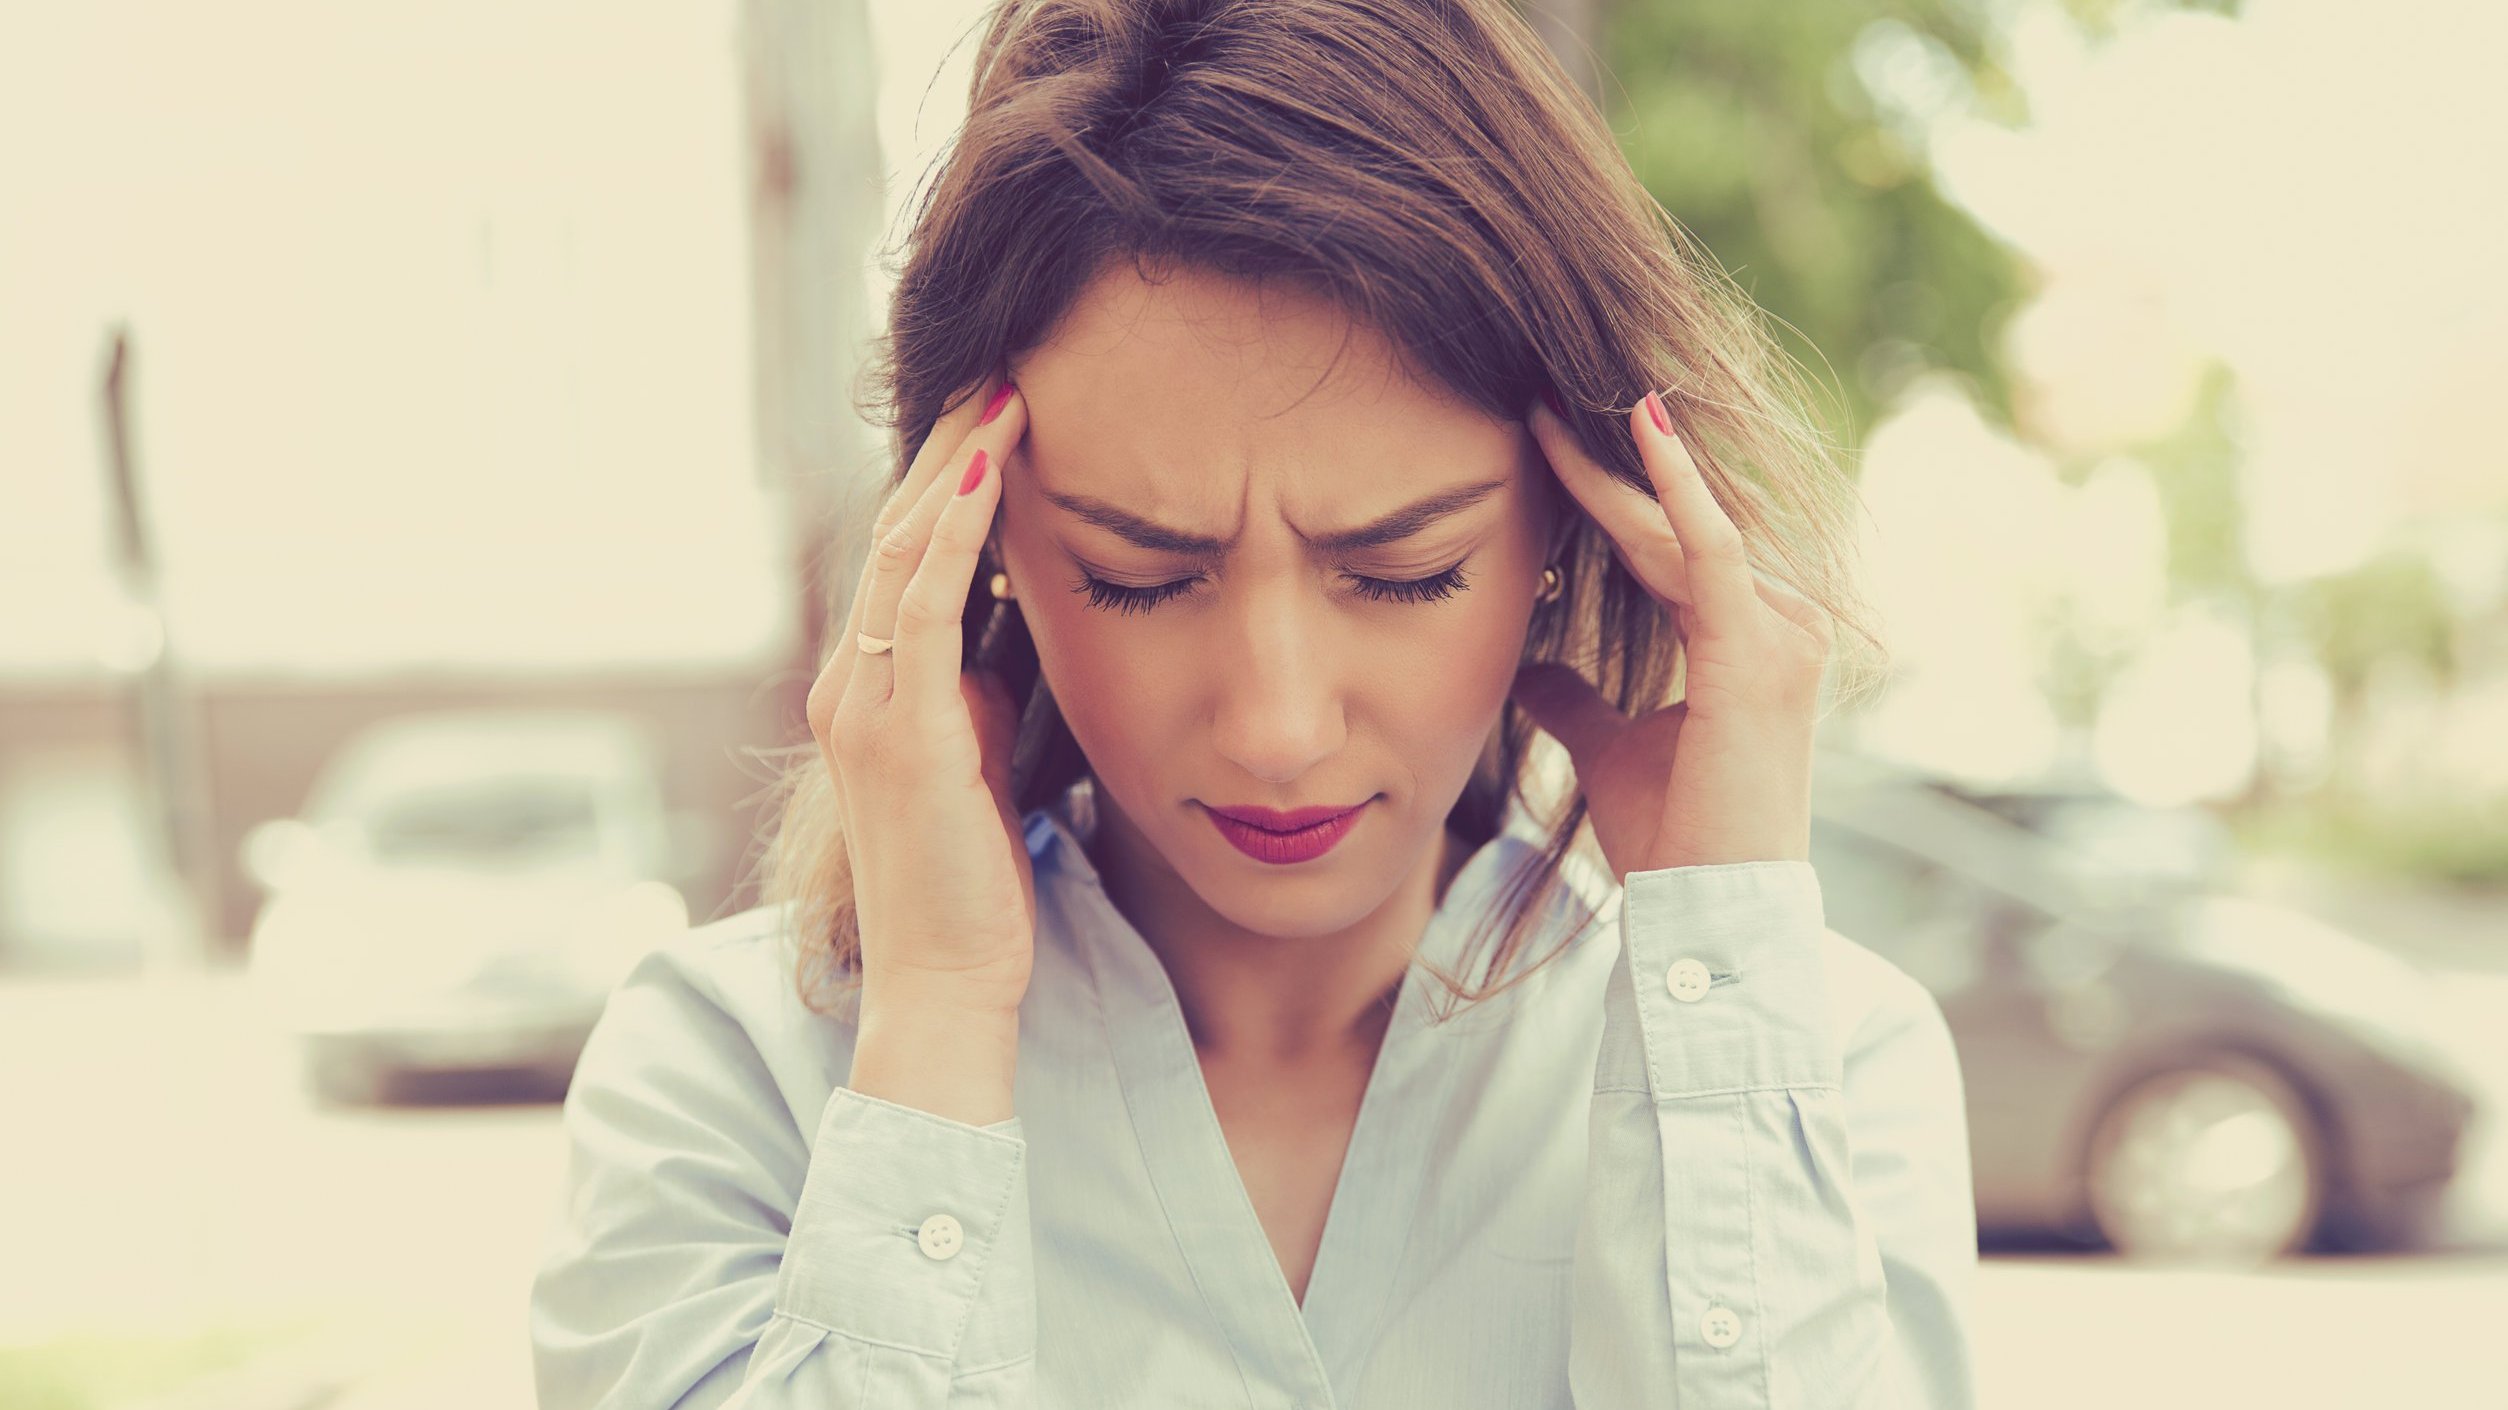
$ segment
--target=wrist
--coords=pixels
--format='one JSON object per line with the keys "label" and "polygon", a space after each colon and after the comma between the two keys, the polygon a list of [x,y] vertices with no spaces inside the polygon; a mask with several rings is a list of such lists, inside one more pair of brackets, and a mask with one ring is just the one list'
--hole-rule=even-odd
{"label": "wrist", "polygon": [[991,1125],[1013,1116],[1018,1023],[1017,1009],[951,1007],[944,1003],[911,1002],[895,990],[865,995],[847,1086],[855,1091],[973,1125]]}
{"label": "wrist", "polygon": [[874,1014],[930,1020],[945,1020],[983,1027],[1016,1025],[1024,995],[1024,983],[1015,989],[943,976],[912,976],[888,973],[866,974],[861,982],[859,1012],[865,1022]]}

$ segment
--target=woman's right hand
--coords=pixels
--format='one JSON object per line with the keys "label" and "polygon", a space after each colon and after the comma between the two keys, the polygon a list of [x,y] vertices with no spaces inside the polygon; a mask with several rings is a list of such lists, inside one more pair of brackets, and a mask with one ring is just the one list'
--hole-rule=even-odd
{"label": "woman's right hand", "polygon": [[[938,420],[878,516],[877,535],[835,650],[807,696],[806,713],[834,784],[855,890],[865,1008],[899,1003],[981,1013],[1016,1013],[1033,965],[1036,888],[1008,777],[1018,711],[994,679],[962,670],[962,616],[979,555],[999,503],[1002,463],[1025,433],[1024,401],[1006,379],[970,387]],[[859,648],[858,633],[894,640],[891,651],[872,655]],[[961,481],[978,455],[986,462],[981,481],[961,495]]]}

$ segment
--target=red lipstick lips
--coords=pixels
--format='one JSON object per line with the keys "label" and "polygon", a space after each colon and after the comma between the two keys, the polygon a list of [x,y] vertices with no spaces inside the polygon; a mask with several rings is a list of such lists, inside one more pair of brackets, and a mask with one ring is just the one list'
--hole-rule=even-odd
{"label": "red lipstick lips", "polygon": [[1257,806],[1220,808],[1204,805],[1214,825],[1230,843],[1249,856],[1268,863],[1285,864],[1311,860],[1329,851],[1349,830],[1365,806],[1364,802],[1350,808],[1314,807],[1285,812]]}

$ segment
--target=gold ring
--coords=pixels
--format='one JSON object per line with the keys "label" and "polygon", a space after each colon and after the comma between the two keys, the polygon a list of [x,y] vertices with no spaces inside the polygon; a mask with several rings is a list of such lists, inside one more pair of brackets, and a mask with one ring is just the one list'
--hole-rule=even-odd
{"label": "gold ring", "polygon": [[877,638],[866,633],[857,632],[859,647],[864,654],[875,655],[889,652],[893,646],[893,640]]}

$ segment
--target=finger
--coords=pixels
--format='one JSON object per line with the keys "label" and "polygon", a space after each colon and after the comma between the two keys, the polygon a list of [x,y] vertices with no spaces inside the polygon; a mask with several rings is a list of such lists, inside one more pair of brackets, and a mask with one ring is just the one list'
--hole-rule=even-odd
{"label": "finger", "polygon": [[1625,569],[1646,588],[1668,603],[1687,604],[1693,600],[1685,560],[1664,510],[1644,492],[1611,475],[1584,448],[1570,427],[1546,407],[1535,407],[1529,422],[1544,455],[1563,485],[1605,533],[1613,551]]}
{"label": "finger", "polygon": [[979,445],[970,457],[970,465],[940,508],[926,548],[900,603],[894,663],[894,699],[916,711],[959,690],[963,655],[962,622],[980,552],[999,504],[1002,478],[1000,463],[1008,452]]}
{"label": "finger", "polygon": [[1673,535],[1686,562],[1686,579],[1699,630],[1709,633],[1737,629],[1758,599],[1743,535],[1713,495],[1685,445],[1672,430],[1661,397],[1651,391],[1629,414],[1633,434]]}
{"label": "finger", "polygon": [[861,655],[857,646],[877,562],[877,545],[902,522],[978,425],[989,415],[997,415],[1008,394],[1008,378],[991,375],[965,388],[935,422],[902,477],[887,493],[873,523],[872,551],[867,553],[849,604],[843,631],[828,662],[830,701],[841,699],[849,676]]}
{"label": "finger", "polygon": [[988,425],[998,417],[1014,390],[1007,377],[997,371],[961,390],[957,399],[936,419],[932,432],[926,437],[884,511],[882,528],[894,526],[947,465],[962,465],[968,437],[981,425]]}
{"label": "finger", "polygon": [[1792,588],[1762,570],[1754,569],[1754,579],[1760,597],[1782,616],[1814,637],[1824,641],[1830,639],[1833,629],[1826,611]]}
{"label": "finger", "polygon": [[[874,534],[870,547],[863,555],[856,583],[844,606],[842,622],[832,624],[822,647],[824,660],[805,700],[805,715],[832,777],[836,781],[838,802],[842,803],[841,776],[834,753],[836,717],[860,654],[857,635],[879,563],[879,547],[885,532]],[[888,518],[885,503],[877,513],[884,524]]]}
{"label": "finger", "polygon": [[[1658,514],[1667,530],[1671,520],[1660,504],[1603,470],[1583,449],[1569,425],[1538,403],[1525,419],[1562,481],[1599,523],[1604,523],[1609,550],[1631,576],[1688,610],[1687,566],[1679,552],[1677,537],[1669,540],[1666,553],[1641,570],[1621,536],[1610,533],[1613,510],[1624,507],[1637,509],[1649,528]],[[1754,582],[1760,598],[1787,619],[1819,639],[1828,640],[1835,632],[1827,613],[1796,590],[1753,565]],[[1689,614],[1686,610],[1675,610],[1676,622]]]}
{"label": "finger", "polygon": [[[833,769],[830,735],[837,703],[842,700],[858,657],[857,636],[877,564],[877,547],[885,531],[873,534],[845,609],[844,618],[824,644],[825,661],[809,693],[805,712]],[[883,523],[887,516],[885,502],[877,517]]]}
{"label": "finger", "polygon": [[[859,634],[848,642],[856,658],[847,686],[848,696],[859,695],[876,704],[890,699],[894,684],[894,649],[905,595],[927,549],[930,535],[956,485],[942,476],[932,476],[898,522],[881,536],[870,554],[870,578],[864,591]],[[861,635],[891,641],[889,651],[874,653],[861,648]]]}
{"label": "finger", "polygon": [[[924,489],[901,524],[884,537],[875,552],[876,570],[865,601],[861,632],[896,643],[889,653],[862,653],[849,686],[877,705],[892,699],[906,670],[907,640],[918,634],[928,636],[935,625],[946,626],[952,660],[960,653],[959,630],[968,584],[955,584],[956,603],[945,623],[934,624],[913,615],[930,607],[930,588],[922,597],[910,599],[913,584],[931,553],[938,528],[964,507],[953,508],[953,500],[989,494],[996,505],[1001,464],[1025,430],[1024,403],[1014,386],[993,420],[975,429]],[[976,543],[966,546],[963,570],[941,565],[971,580],[978,548],[990,523],[989,512],[977,525]],[[969,496],[958,492],[978,453],[986,460],[985,474]],[[928,656],[932,649],[927,643],[917,654]]]}

